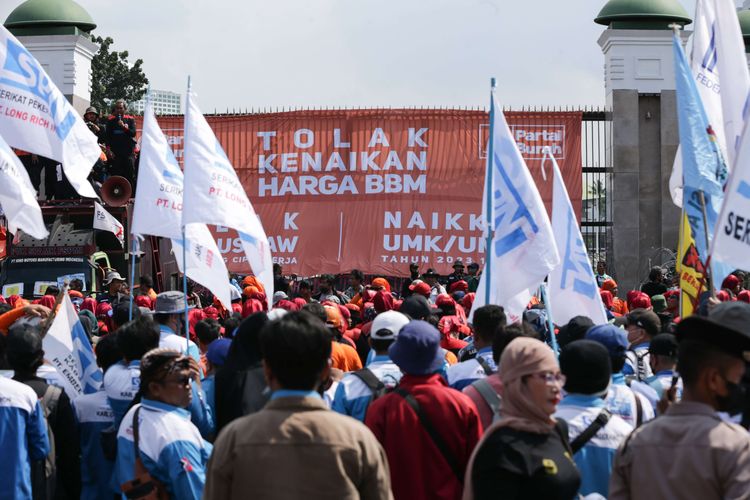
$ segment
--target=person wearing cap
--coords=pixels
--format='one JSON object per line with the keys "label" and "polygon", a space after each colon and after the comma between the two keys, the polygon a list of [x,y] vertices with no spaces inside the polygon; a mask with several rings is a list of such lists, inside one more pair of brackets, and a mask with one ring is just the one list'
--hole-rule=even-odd
{"label": "person wearing cap", "polygon": [[[391,474],[394,498],[399,499],[455,499],[460,497],[463,487],[463,476],[471,452],[481,436],[482,428],[476,407],[468,396],[449,388],[443,378],[437,373],[443,365],[444,357],[440,347],[440,336],[437,330],[425,321],[412,320],[402,328],[388,352],[391,358],[404,374],[397,389],[371,403],[364,421],[385,449]],[[429,422],[430,431],[423,422]],[[435,443],[440,439],[441,445]]]}
{"label": "person wearing cap", "polygon": [[446,294],[447,292],[444,286],[438,282],[438,278],[441,276],[432,268],[428,268],[426,272],[422,275],[423,280],[430,288],[430,294],[428,298],[431,304],[435,304],[438,296],[442,294]]}
{"label": "person wearing cap", "polygon": [[380,396],[384,392],[390,392],[398,385],[402,376],[401,369],[388,357],[388,349],[398,336],[400,329],[409,322],[409,318],[400,312],[394,311],[387,311],[377,316],[372,325],[369,340],[369,344],[375,355],[367,366],[361,370],[350,372],[344,376],[336,390],[332,406],[333,410],[352,417],[364,422],[367,410],[373,400]]}
{"label": "person wearing cap", "polygon": [[561,372],[566,378],[564,386],[566,393],[558,407],[555,417],[567,421],[569,438],[572,444],[592,425],[596,432],[584,442],[577,443],[573,458],[581,474],[581,485],[579,493],[584,496],[595,492],[606,498],[608,491],[608,484],[616,450],[632,431],[633,427],[616,415],[612,415],[606,408],[605,402],[611,379],[611,362],[607,349],[598,342],[583,339],[573,342],[565,346],[560,352],[559,360]]}
{"label": "person wearing cap", "polygon": [[106,274],[103,282],[103,286],[107,287],[107,294],[101,297],[97,297],[97,301],[100,303],[108,303],[113,306],[117,303],[128,299],[129,291],[126,284],[126,280],[115,270],[111,269]]}
{"label": "person wearing cap", "polygon": [[140,372],[142,400],[128,411],[121,424],[117,436],[117,458],[115,466],[116,484],[121,485],[135,478],[134,419],[138,415],[138,446],[140,459],[151,476],[162,484],[170,498],[189,499],[200,499],[203,493],[206,466],[213,447],[202,438],[198,429],[191,421],[191,415],[188,410],[193,396],[191,381],[197,381],[199,376],[189,357],[170,349],[156,348],[143,355]]}
{"label": "person wearing cap", "polygon": [[496,372],[497,368],[492,356],[492,346],[495,334],[498,328],[506,324],[506,316],[502,307],[495,305],[486,305],[477,309],[474,314],[473,321],[474,332],[473,341],[476,352],[475,357],[458,363],[449,367],[447,371],[447,382],[454,389],[461,390],[475,382]]}
{"label": "person wearing cap", "polygon": [[[676,369],[678,354],[678,343],[676,338],[673,334],[663,333],[654,337],[649,346],[649,360],[652,371],[654,375],[645,379],[645,383],[655,390],[658,399],[651,402],[655,409],[658,401],[663,395],[672,385],[673,377],[677,376]],[[682,393],[682,382],[679,378],[676,385],[676,400],[680,400]]]}
{"label": "person wearing cap", "polygon": [[[0,467],[0,496],[4,499],[32,499],[32,463],[43,461],[50,451],[50,445],[47,430],[47,423],[37,393],[28,385],[0,375],[0,394],[3,402],[0,406],[0,449],[7,451]],[[5,359],[6,354],[4,339],[0,339],[0,359]]]}
{"label": "person wearing cap", "polygon": [[196,344],[190,340],[186,340],[184,333],[184,324],[185,310],[187,305],[184,292],[178,291],[167,291],[157,295],[154,311],[154,319],[159,325],[160,334],[159,347],[170,349],[182,352],[196,360],[200,364],[200,352]]}
{"label": "person wearing cap", "polygon": [[449,289],[456,282],[464,280],[465,276],[465,267],[461,259],[457,259],[452,266],[453,272],[447,276],[447,288]]}
{"label": "person wearing cap", "polygon": [[43,363],[44,355],[41,333],[41,321],[18,321],[10,327],[6,340],[6,358],[14,373],[13,380],[26,385],[34,391],[36,398],[42,401],[42,409],[47,415],[47,426],[51,429],[50,448],[55,454],[50,457],[54,470],[51,476],[47,476],[44,461],[34,464],[32,468],[33,489],[46,488],[55,498],[79,498],[81,490],[80,467],[80,447],[74,413],[69,396],[60,388],[50,384],[36,374],[38,369]]}
{"label": "person wearing cap", "polygon": [[409,266],[409,271],[410,275],[409,278],[404,280],[401,291],[401,298],[404,299],[412,295],[412,291],[410,290],[410,286],[414,281],[419,279],[419,265],[416,263],[411,263]]}
{"label": "person wearing cap", "polygon": [[99,119],[99,115],[98,111],[95,107],[91,106],[85,109],[83,116],[84,122],[89,129],[97,138],[97,142],[102,143],[104,142],[105,134],[105,129],[104,125],[98,123]]}
{"label": "person wearing cap", "polygon": [[201,381],[201,386],[205,395],[207,404],[209,405],[212,415],[216,415],[215,380],[216,371],[225,365],[232,340],[218,337],[209,343],[206,350],[206,369],[204,378]]}
{"label": "person wearing cap", "polygon": [[478,287],[480,277],[478,273],[479,271],[479,264],[475,262],[470,262],[467,267],[467,275],[466,279],[468,286],[468,291],[471,293],[475,293]]}
{"label": "person wearing cap", "polygon": [[208,466],[205,500],[215,500],[256,498],[285,500],[295,498],[392,499],[391,486],[385,453],[373,435],[362,423],[328,409],[317,390],[330,378],[329,358],[331,353],[330,335],[322,323],[311,314],[304,312],[290,312],[280,319],[266,324],[260,333],[260,346],[266,380],[271,391],[271,399],[265,407],[256,413],[239,418],[224,428],[218,438]]}
{"label": "person wearing cap", "polygon": [[649,362],[649,357],[648,350],[651,339],[661,332],[661,321],[657,315],[652,311],[644,309],[633,309],[626,317],[626,327],[628,338],[630,345],[626,355],[626,362],[623,372],[627,377],[638,381],[642,381],[653,375]]}
{"label": "person wearing cap", "polygon": [[611,382],[605,402],[606,407],[613,415],[617,415],[634,428],[639,426],[643,423],[654,418],[654,410],[648,399],[642,394],[635,391],[627,384],[625,376],[622,371],[625,364],[628,345],[627,333],[622,329],[611,324],[592,326],[585,335],[585,339],[594,341],[603,345],[609,353],[612,373]]}
{"label": "person wearing cap", "polygon": [[[325,315],[325,323],[332,335],[332,353],[331,355],[332,367],[347,372],[354,371],[362,369],[362,362],[356,350],[349,339],[343,336],[346,327],[338,307],[334,305],[317,306],[309,304],[305,306],[304,310],[318,309],[322,308]],[[323,319],[321,314],[319,319]]]}
{"label": "person wearing cap", "polygon": [[[95,500],[103,498],[112,498],[112,486],[110,482],[114,468],[114,462],[106,457],[102,444],[102,432],[112,428],[114,424],[114,413],[108,401],[106,392],[103,387],[99,391],[89,394],[84,394],[75,398],[72,402],[74,409],[80,438],[81,460],[82,500]],[[96,345],[95,350],[97,364],[105,375],[109,369],[118,364],[122,358],[122,353],[117,344],[117,334],[111,334],[103,337]]]}
{"label": "person wearing cap", "polygon": [[572,499],[576,497],[580,483],[580,476],[572,458],[565,421],[553,418],[561,397],[564,380],[554,353],[543,341],[522,337],[513,339],[502,352],[499,365],[499,376],[502,381],[502,397],[501,418],[485,431],[484,437],[475,449],[467,470],[467,479],[463,498],[472,499],[507,498],[527,499]]}
{"label": "person wearing cap", "polygon": [[740,385],[750,354],[750,305],[738,301],[716,305],[707,317],[693,315],[682,320],[675,330],[679,344],[677,369],[683,380],[684,387],[681,401],[672,404],[662,416],[634,431],[617,452],[610,484],[610,500],[641,498],[656,500],[679,498],[712,499],[734,499],[747,498],[750,491],[750,435],[743,427],[722,420],[716,412],[735,414],[742,410],[745,400],[744,387]]}

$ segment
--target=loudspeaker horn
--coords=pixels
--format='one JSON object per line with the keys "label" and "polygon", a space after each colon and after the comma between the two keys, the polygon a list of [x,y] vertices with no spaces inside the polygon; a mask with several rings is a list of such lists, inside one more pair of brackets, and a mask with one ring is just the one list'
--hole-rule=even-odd
{"label": "loudspeaker horn", "polygon": [[108,206],[117,207],[123,206],[127,204],[132,194],[132,187],[130,183],[126,178],[119,176],[112,176],[105,181],[101,188],[101,196],[103,200]]}

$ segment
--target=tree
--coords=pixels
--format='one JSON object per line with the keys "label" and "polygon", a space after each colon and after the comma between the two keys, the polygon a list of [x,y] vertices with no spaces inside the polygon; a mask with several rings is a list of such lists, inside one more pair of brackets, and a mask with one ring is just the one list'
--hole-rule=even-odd
{"label": "tree", "polygon": [[131,67],[128,61],[128,51],[117,52],[109,50],[114,40],[110,37],[93,37],[93,41],[100,46],[99,50],[92,60],[92,82],[91,105],[106,114],[117,99],[123,99],[129,103],[140,100],[146,92],[149,82],[142,70],[143,59],[137,59]]}

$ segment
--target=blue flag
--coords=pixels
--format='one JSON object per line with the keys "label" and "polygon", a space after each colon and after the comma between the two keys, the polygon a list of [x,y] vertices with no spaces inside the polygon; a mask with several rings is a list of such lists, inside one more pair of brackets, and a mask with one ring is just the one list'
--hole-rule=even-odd
{"label": "blue flag", "polygon": [[[684,195],[683,196],[683,208],[687,216],[700,258],[705,263],[709,254],[708,249],[724,196],[723,187],[728,175],[726,164],[718,146],[716,135],[710,125],[691,70],[679,38],[676,34],[673,41],[675,64],[676,90],[680,143],[682,150]],[[718,262],[712,262],[711,267],[714,274],[714,281],[722,279],[732,270]],[[701,192],[705,200],[705,222],[701,200]],[[707,233],[709,242],[706,241]]]}

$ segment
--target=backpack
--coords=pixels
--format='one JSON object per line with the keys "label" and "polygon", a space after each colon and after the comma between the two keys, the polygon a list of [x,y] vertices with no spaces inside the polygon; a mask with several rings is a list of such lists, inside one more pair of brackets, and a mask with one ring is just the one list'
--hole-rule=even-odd
{"label": "backpack", "polygon": [[40,404],[45,420],[47,427],[47,433],[49,444],[49,452],[43,461],[38,461],[32,469],[32,488],[35,499],[40,498],[54,498],[55,494],[56,476],[56,458],[55,439],[50,420],[56,413],[58,404],[62,393],[62,389],[51,384],[47,386],[44,394],[40,400]]}
{"label": "backpack", "polygon": [[636,365],[635,370],[635,376],[626,377],[629,386],[632,380],[636,380],[640,382],[644,381],[649,375],[649,367],[646,366],[644,359],[648,354],[648,349],[642,349],[640,353],[632,349],[627,351],[628,353],[632,353],[632,357],[628,356],[632,362],[634,360]]}
{"label": "backpack", "polygon": [[491,376],[494,372],[494,371],[491,367],[487,361],[487,360],[480,356],[476,356],[475,359],[476,360],[483,370],[486,376]]}
{"label": "backpack", "polygon": [[373,394],[373,401],[386,394],[393,391],[398,385],[398,384],[394,387],[386,387],[384,383],[370,370],[367,368],[362,368],[364,369],[352,372],[352,374],[361,380]]}

